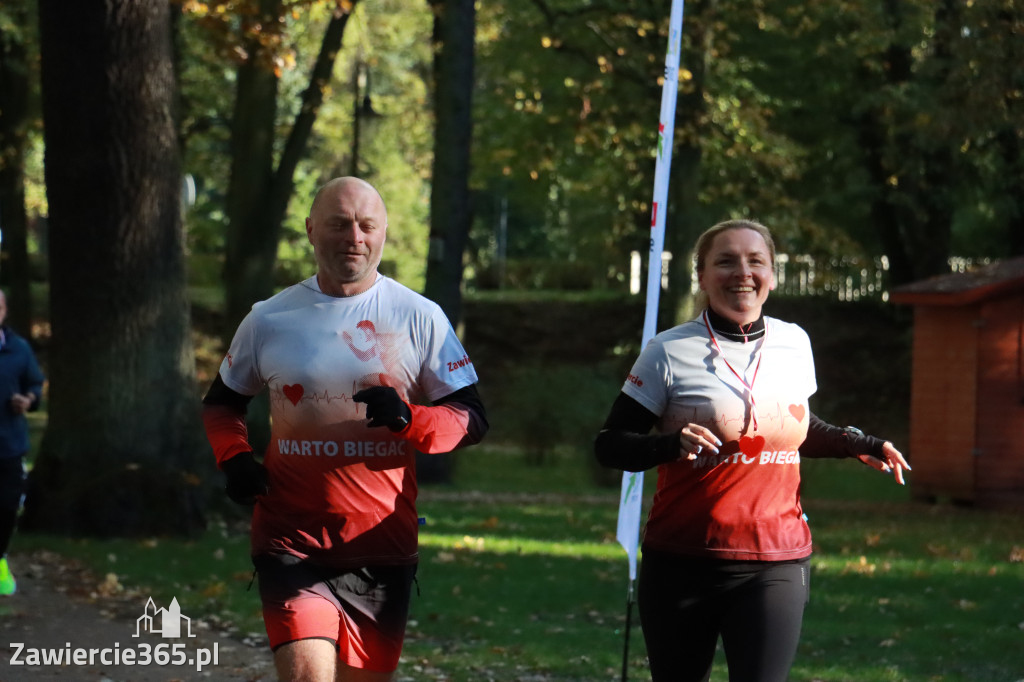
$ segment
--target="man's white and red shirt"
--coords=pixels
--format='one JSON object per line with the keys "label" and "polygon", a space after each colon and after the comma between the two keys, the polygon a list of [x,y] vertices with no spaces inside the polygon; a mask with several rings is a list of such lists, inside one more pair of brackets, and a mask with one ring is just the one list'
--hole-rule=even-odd
{"label": "man's white and red shirt", "polygon": [[[440,307],[390,278],[379,276],[373,286],[361,295],[339,298],[321,293],[315,275],[256,305],[240,325],[219,370],[226,387],[247,397],[268,388],[271,414],[271,441],[263,459],[270,479],[269,494],[259,497],[252,520],[252,554],[289,553],[322,565],[344,568],[372,564],[413,564],[417,558],[415,450],[435,452],[450,450],[465,432],[467,415],[456,408],[419,406],[424,400],[435,401],[478,381],[473,365]],[[443,428],[416,437],[366,425],[365,405],[352,399],[363,388],[390,385],[413,409],[413,424],[424,410],[443,410]],[[216,453],[220,462],[234,454],[228,447]]]}

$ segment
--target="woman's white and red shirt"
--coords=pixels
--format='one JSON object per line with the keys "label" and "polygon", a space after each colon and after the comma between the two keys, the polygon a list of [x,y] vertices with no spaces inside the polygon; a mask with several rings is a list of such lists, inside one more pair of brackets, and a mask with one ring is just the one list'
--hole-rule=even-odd
{"label": "woman's white and red shirt", "polygon": [[637,359],[621,391],[658,417],[656,428],[662,434],[677,432],[689,423],[704,425],[723,442],[719,455],[703,450],[694,461],[675,461],[659,466],[657,490],[644,534],[644,546],[680,554],[726,560],[782,561],[802,558],[811,554],[811,537],[800,503],[800,446],[806,437],[810,418],[808,399],[817,389],[809,337],[799,326],[764,316],[764,335],[755,340],[737,340],[714,332],[703,316],[655,336]]}

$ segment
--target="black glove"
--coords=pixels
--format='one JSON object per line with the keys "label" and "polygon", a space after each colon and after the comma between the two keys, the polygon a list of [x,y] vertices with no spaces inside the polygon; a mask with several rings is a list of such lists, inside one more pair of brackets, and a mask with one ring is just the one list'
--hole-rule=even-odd
{"label": "black glove", "polygon": [[385,426],[396,433],[405,429],[411,421],[412,415],[410,408],[399,396],[395,388],[384,386],[364,389],[356,393],[352,398],[357,402],[366,403],[366,414],[370,421],[368,427],[378,427]]}
{"label": "black glove", "polygon": [[252,452],[244,452],[230,458],[220,466],[226,477],[226,494],[233,501],[241,505],[254,505],[258,496],[265,495],[268,491],[268,478],[266,468],[260,463],[256,461]]}

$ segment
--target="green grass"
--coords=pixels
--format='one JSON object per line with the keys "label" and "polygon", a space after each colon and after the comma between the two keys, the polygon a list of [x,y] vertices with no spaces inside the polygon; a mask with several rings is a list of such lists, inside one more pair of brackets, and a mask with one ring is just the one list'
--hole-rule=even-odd
{"label": "green grass", "polygon": [[866,505],[862,503],[821,501],[807,504],[816,540],[811,604],[808,609],[801,652],[793,678],[799,680],[870,680],[1015,681],[1024,678],[1024,654],[1020,646],[1024,632],[1024,536],[1018,516],[953,508],[923,506],[906,503]]}
{"label": "green grass", "polygon": [[[434,680],[619,680],[624,639],[627,574],[625,555],[614,539],[618,490],[595,487],[579,452],[559,450],[546,467],[526,467],[521,453],[510,446],[489,445],[459,455],[456,486],[424,486],[419,508],[427,523],[421,530],[420,594],[414,597],[400,679],[415,682]],[[952,507],[918,505],[885,477],[852,462],[807,462],[806,508],[815,537],[811,599],[792,681],[1016,682],[1024,678],[1024,532],[1018,516]],[[251,578],[244,524],[217,523],[200,540],[97,541],[23,535],[16,540],[18,550],[45,549],[82,559],[101,577],[113,573],[119,583],[164,601],[175,595],[190,617],[224,623],[242,635],[261,632],[257,592],[245,590]],[[629,662],[631,680],[647,679],[642,638],[634,613]],[[713,679],[725,680],[724,663],[719,659]],[[655,477],[651,473],[645,482],[649,493]]]}

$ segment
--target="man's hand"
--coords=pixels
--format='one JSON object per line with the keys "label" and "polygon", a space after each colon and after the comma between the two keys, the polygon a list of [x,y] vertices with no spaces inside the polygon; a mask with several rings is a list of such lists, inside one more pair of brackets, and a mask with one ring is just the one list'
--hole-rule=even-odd
{"label": "man's hand", "polygon": [[33,401],[32,396],[18,393],[14,393],[11,397],[9,403],[11,408],[14,413],[19,415],[27,412],[31,406]]}
{"label": "man's hand", "polygon": [[241,505],[253,505],[259,496],[267,494],[268,490],[268,479],[267,472],[264,466],[256,461],[252,452],[245,452],[234,456],[222,463],[221,467],[227,478],[226,493],[231,500]]}
{"label": "man's hand", "polygon": [[353,401],[366,403],[366,415],[370,420],[368,427],[378,427],[385,426],[396,433],[405,429],[411,421],[412,413],[409,407],[399,396],[394,387],[381,386],[364,389],[358,392],[353,397]]}

